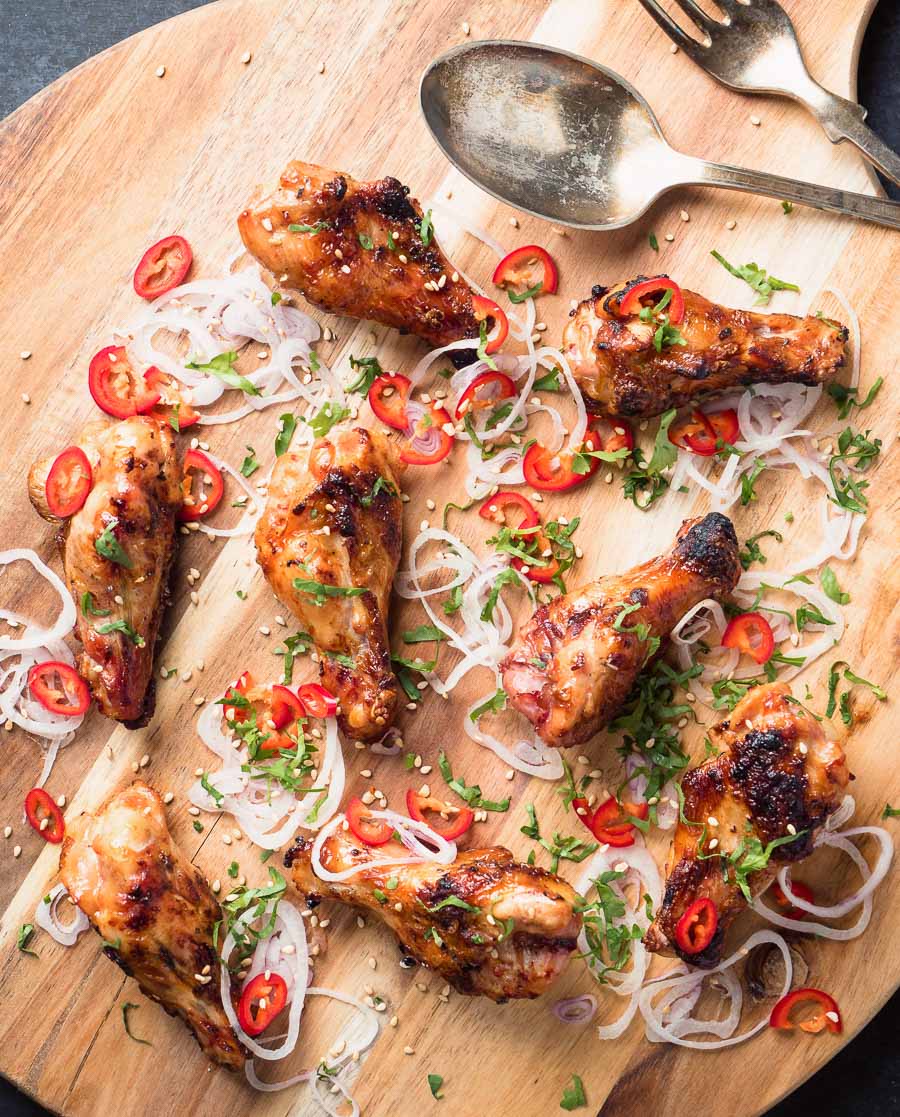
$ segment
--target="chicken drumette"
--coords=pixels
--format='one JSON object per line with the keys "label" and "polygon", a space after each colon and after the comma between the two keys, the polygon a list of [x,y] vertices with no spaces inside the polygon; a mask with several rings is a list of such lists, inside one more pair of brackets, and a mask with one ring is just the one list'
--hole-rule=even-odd
{"label": "chicken drumette", "polygon": [[293,611],[313,638],[319,652],[321,682],[340,699],[340,724],[347,734],[361,741],[382,737],[395,715],[399,687],[392,671],[387,626],[389,595],[400,556],[402,531],[398,460],[392,444],[380,433],[359,428],[337,428],[308,449],[279,456],[269,486],[267,503],[256,529],[257,559],[276,595]]}
{"label": "chicken drumette", "polygon": [[[684,821],[679,820],[666,866],[667,880],[662,904],[643,940],[651,952],[672,949],[692,965],[712,968],[721,960],[727,927],[748,904],[741,882],[755,898],[772,883],[780,865],[801,860],[811,852],[815,832],[840,804],[849,776],[841,745],[827,739],[820,724],[791,698],[790,688],[783,683],[754,687],[735,707],[728,719],[709,729],[709,739],[719,754],[686,773],[682,781]],[[717,911],[717,930],[701,953],[686,953],[679,947],[675,929],[688,908],[702,897],[711,900]]]}
{"label": "chicken drumette", "polygon": [[402,183],[391,177],[363,184],[345,174],[296,160],[284,169],[277,190],[247,207],[238,217],[238,227],[246,249],[284,284],[297,289],[312,303],[328,312],[371,320],[417,335],[434,348],[458,339],[479,337],[478,305],[466,281],[459,277],[435,241],[430,219],[425,221],[419,205]]}
{"label": "chicken drumette", "polygon": [[[621,308],[632,288],[646,280],[642,275],[609,288],[599,286],[573,311],[563,333],[563,350],[589,406],[610,416],[646,418],[695,401],[708,394],[757,382],[777,383],[789,381],[815,385],[831,379],[844,362],[847,329],[821,318],[736,310],[723,307],[692,291],[683,290],[684,314],[676,329],[686,344],[664,341],[658,350],[653,342],[662,321],[652,317],[640,318],[640,309],[624,314]],[[659,291],[639,301],[651,307],[660,300]]]}
{"label": "chicken drumette", "polygon": [[213,941],[214,927],[223,915],[203,874],[183,855],[168,833],[162,801],[156,791],[138,780],[128,788],[112,795],[94,814],[84,813],[68,825],[60,859],[60,877],[68,892],[104,941],[104,953],[137,981],[142,991],[190,1027],[207,1058],[233,1069],[241,1068],[245,1056],[223,1009],[220,992],[220,960]]}
{"label": "chicken drumette", "polygon": [[78,607],[76,633],[82,645],[78,666],[103,714],[133,728],[147,723],[154,708],[153,655],[168,591],[168,578],[175,545],[176,516],[182,505],[182,491],[172,429],[148,416],[137,416],[112,424],[100,421],[89,424],[74,443],[83,450],[92,467],[93,483],[83,507],[63,522],[55,518],[48,506],[45,488],[53,457],[36,462],[29,473],[29,497],[41,517],[60,525],[58,538],[66,579]]}
{"label": "chicken drumette", "polygon": [[638,673],[686,611],[706,597],[721,598],[733,588],[741,573],[737,541],[732,523],[722,514],[712,513],[701,520],[685,521],[671,551],[621,574],[606,577],[541,605],[519,634],[508,657],[502,662],[503,685],[512,705],[529,719],[543,740],[554,747],[568,747],[585,742],[614,718],[627,698]]}
{"label": "chicken drumette", "polygon": [[461,993],[486,996],[495,1001],[540,996],[564,969],[575,947],[582,920],[576,909],[577,895],[568,883],[545,870],[515,862],[507,848],[495,847],[463,852],[449,866],[430,863],[380,865],[387,857],[408,856],[408,850],[394,841],[374,851],[359,844],[351,833],[339,828],[326,839],[321,852],[322,865],[334,873],[358,864],[367,866],[344,882],[326,882],[317,877],[311,863],[312,841],[300,838],[284,858],[295,885],[312,900],[326,897],[375,911],[399,938],[403,952],[438,973]]}

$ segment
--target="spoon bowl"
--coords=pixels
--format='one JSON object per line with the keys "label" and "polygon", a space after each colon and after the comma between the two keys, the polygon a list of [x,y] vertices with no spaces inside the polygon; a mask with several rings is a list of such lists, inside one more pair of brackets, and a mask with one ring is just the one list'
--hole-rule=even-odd
{"label": "spoon bowl", "polygon": [[496,40],[461,44],[429,64],[420,82],[420,104],[427,124],[443,153],[460,172],[498,199],[529,213],[566,225],[588,229],[616,229],[634,222],[666,191],[677,185],[704,184],[744,190],[864,218],[900,228],[900,203],[707,162],[675,151],[666,141],[651,108],[637,90],[611,70],[567,51],[527,42]]}

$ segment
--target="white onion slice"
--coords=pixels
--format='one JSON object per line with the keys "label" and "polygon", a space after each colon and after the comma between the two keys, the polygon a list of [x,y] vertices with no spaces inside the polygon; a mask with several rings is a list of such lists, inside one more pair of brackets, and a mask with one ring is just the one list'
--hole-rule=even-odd
{"label": "white onion slice", "polygon": [[864,883],[848,897],[834,905],[816,905],[793,893],[790,887],[790,865],[783,866],[778,873],[778,881],[786,898],[797,908],[822,918],[836,919],[846,915],[872,894],[885,877],[893,857],[893,841],[887,830],[881,827],[864,826],[842,831],[839,835],[823,829],[815,836],[813,846],[830,845],[846,850],[848,845],[846,839],[867,834],[875,838],[880,847],[877,859]]}
{"label": "white onion slice", "polygon": [[553,1013],[562,1022],[568,1024],[580,1024],[589,1022],[597,1012],[597,999],[591,994],[584,994],[556,1002],[552,1009]]}
{"label": "white onion slice", "polygon": [[644,987],[639,996],[639,1006],[647,1026],[648,1038],[698,1050],[716,1050],[743,1042],[768,1026],[768,1016],[764,1016],[758,1023],[737,1035],[730,1033],[722,1038],[710,1041],[683,1038],[687,1032],[707,1031],[714,1035],[724,1031],[723,1024],[730,1024],[734,1014],[734,1007],[740,996],[740,984],[729,986],[732,1006],[726,1021],[696,1021],[688,1016],[666,1023],[659,1006],[654,1006],[654,1000],[661,993],[670,999],[673,993],[690,992],[708,976],[722,974],[744,958],[759,944],[770,943],[778,948],[784,960],[785,968],[784,984],[779,997],[783,996],[790,990],[793,973],[793,964],[787,944],[781,935],[769,930],[761,930],[750,936],[739,950],[712,970],[693,971],[681,976],[663,978]]}
{"label": "white onion slice", "polygon": [[58,914],[59,905],[64,899],[68,899],[68,894],[63,883],[58,883],[49,891],[47,900],[42,898],[37,907],[34,918],[37,925],[50,934],[55,941],[66,947],[70,947],[75,944],[79,936],[90,928],[90,923],[86,915],[77,907],[73,905],[74,919],[67,922],[61,921]]}
{"label": "white onion slice", "polygon": [[15,548],[0,551],[0,568],[17,561],[25,561],[31,564],[37,573],[48,581],[61,600],[62,605],[58,617],[48,629],[32,621],[27,622],[23,636],[16,638],[0,635],[0,650],[25,651],[59,640],[70,633],[76,623],[76,609],[75,604],[65,584],[40,558],[32,549]]}

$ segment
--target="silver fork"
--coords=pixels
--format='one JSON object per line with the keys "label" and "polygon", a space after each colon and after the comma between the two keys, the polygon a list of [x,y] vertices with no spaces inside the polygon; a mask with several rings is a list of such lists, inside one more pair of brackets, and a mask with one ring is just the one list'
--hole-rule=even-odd
{"label": "silver fork", "polygon": [[781,94],[801,103],[815,116],[833,144],[847,139],[856,146],[863,156],[894,182],[900,184],[900,158],[863,122],[867,111],[858,104],[831,93],[813,79],[806,68],[793,25],[788,15],[776,0],[714,0],[726,15],[723,21],[711,17],[693,0],[675,0],[679,6],[705,36],[702,44],[685,32],[661,6],[658,0],[639,0],[644,8],[685,54],[720,82],[734,90]]}

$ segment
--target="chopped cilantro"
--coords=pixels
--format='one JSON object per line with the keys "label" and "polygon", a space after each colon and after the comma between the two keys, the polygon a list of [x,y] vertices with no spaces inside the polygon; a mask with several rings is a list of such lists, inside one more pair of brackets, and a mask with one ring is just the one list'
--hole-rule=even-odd
{"label": "chopped cilantro", "polygon": [[787,290],[797,291],[801,289],[796,285],[768,275],[765,269],[761,269],[754,263],[737,266],[731,264],[720,254],[714,250],[710,253],[723,267],[733,275],[747,283],[757,294],[756,304],[767,304],[770,300],[772,293],[777,290]]}
{"label": "chopped cilantro", "polygon": [[275,442],[275,450],[276,456],[281,456],[288,450],[297,425],[297,420],[293,413],[285,413],[280,416],[279,425],[279,432],[276,437]]}
{"label": "chopped cilantro", "polygon": [[189,362],[185,365],[189,369],[208,372],[224,382],[228,387],[239,389],[249,396],[260,396],[261,392],[251,381],[237,372],[234,367],[238,355],[236,351],[228,351],[219,354],[206,363]]}

